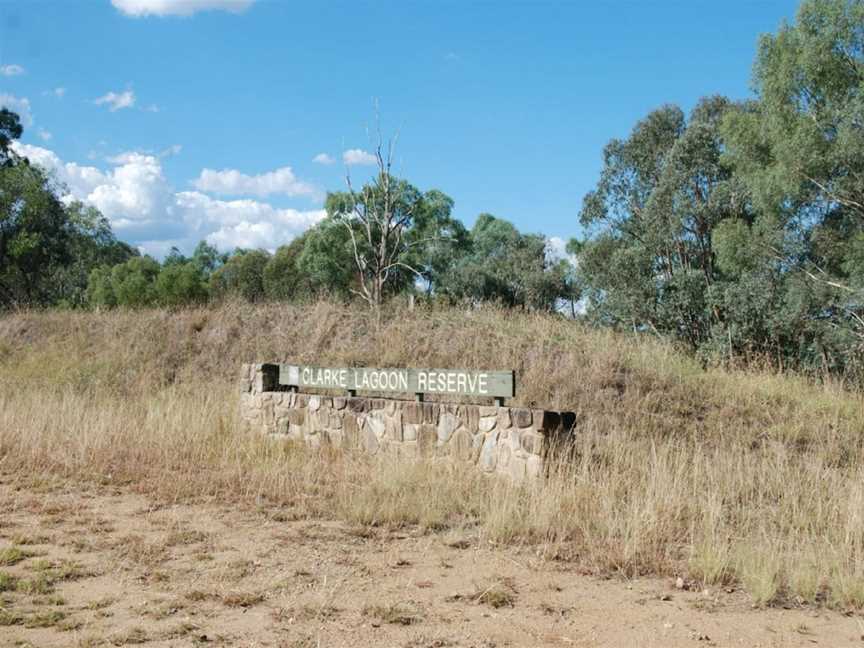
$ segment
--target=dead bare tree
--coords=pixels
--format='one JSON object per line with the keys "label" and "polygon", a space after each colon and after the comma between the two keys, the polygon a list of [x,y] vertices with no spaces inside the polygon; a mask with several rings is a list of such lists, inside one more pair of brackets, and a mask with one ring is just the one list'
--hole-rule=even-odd
{"label": "dead bare tree", "polygon": [[396,272],[401,269],[421,277],[420,271],[409,264],[406,259],[411,248],[424,242],[420,240],[409,241],[407,235],[423,197],[405,182],[393,176],[392,171],[395,137],[386,142],[386,150],[379,132],[375,155],[377,170],[375,179],[366,184],[357,192],[353,185],[350,172],[346,170],[346,181],[348,188],[349,202],[337,217],[344,224],[350,236],[354,258],[358,272],[358,289],[351,289],[375,310],[379,311],[388,286]]}

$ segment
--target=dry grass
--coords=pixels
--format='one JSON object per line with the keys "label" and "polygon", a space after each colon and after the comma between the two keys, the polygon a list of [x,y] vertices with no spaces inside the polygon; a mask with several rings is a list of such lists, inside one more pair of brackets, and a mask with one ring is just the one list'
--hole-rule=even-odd
{"label": "dry grass", "polygon": [[[468,312],[445,310],[401,312],[377,331],[364,310],[320,302],[306,307],[229,305],[208,310],[93,313],[21,313],[0,318],[0,471],[25,483],[34,475],[126,486],[168,501],[203,498],[279,507],[289,519],[308,517],[339,518],[364,527],[419,525],[429,530],[446,530],[493,542],[534,544],[548,557],[577,561],[587,569],[626,574],[684,575],[706,585],[743,585],[759,604],[796,601],[860,607],[864,604],[864,400],[838,385],[814,385],[802,379],[754,371],[705,370],[659,342],[585,329],[554,317],[487,310]],[[467,468],[447,463],[399,463],[308,449],[244,434],[237,423],[234,378],[241,362],[275,360],[342,364],[516,368],[520,402],[577,411],[580,431],[571,453],[542,484],[519,486],[480,477]],[[131,541],[125,548],[131,561],[159,562],[159,549]],[[203,538],[171,536],[168,542],[197,542]]]}

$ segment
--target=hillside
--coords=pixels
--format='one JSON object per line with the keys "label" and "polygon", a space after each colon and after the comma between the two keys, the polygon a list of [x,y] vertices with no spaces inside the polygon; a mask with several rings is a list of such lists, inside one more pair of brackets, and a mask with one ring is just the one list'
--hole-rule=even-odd
{"label": "hillside", "polygon": [[[0,471],[10,479],[119,485],[165,501],[246,502],[275,506],[291,519],[336,519],[373,528],[415,527],[431,532],[467,532],[485,542],[534,547],[541,556],[568,561],[591,573],[681,576],[696,587],[742,587],[756,603],[815,603],[843,607],[864,606],[864,423],[861,396],[834,386],[757,371],[703,370],[697,362],[652,339],[587,329],[554,316],[495,310],[390,310],[378,330],[364,308],[322,302],[308,305],[251,305],[240,303],[182,311],[20,312],[0,318]],[[399,466],[269,443],[242,433],[236,422],[236,375],[241,362],[278,360],[305,363],[516,369],[519,403],[577,411],[579,432],[574,458],[535,490],[487,480],[443,464]]]}

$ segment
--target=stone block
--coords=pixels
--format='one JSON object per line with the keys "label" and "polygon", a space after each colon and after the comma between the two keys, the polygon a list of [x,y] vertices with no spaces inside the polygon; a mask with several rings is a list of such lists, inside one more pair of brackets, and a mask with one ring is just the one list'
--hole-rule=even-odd
{"label": "stone block", "polygon": [[440,406],[436,403],[429,403],[407,402],[402,405],[402,419],[404,423],[417,424],[426,424],[437,425],[439,420]]}
{"label": "stone block", "polygon": [[526,430],[521,432],[520,439],[520,446],[528,453],[534,455],[542,455],[543,443],[544,439],[541,435],[531,431]]}
{"label": "stone block", "polygon": [[492,431],[496,427],[497,421],[497,416],[488,416],[480,418],[478,428],[480,432],[487,433]]}
{"label": "stone block", "polygon": [[304,440],[305,436],[303,429],[303,427],[298,425],[289,423],[288,430],[288,436],[293,440]]}
{"label": "stone block", "polygon": [[525,461],[525,475],[529,478],[535,479],[541,477],[543,472],[543,468],[542,459],[536,455],[530,455]]}
{"label": "stone block", "polygon": [[385,429],[386,437],[393,441],[399,442],[403,441],[403,431],[400,413],[395,413],[394,415],[385,417]]}
{"label": "stone block", "polygon": [[441,405],[438,403],[422,403],[423,418],[423,422],[434,426],[438,424],[441,410]]}
{"label": "stone block", "polygon": [[416,441],[417,437],[418,425],[409,423],[403,423],[403,440],[407,442],[410,441]]}
{"label": "stone block", "polygon": [[253,412],[260,410],[260,405],[255,395],[250,393],[243,393],[240,397],[240,413],[242,418],[250,418],[253,416]]}
{"label": "stone block", "polygon": [[359,444],[360,428],[358,421],[355,415],[351,413],[346,413],[343,419],[343,433],[346,446],[355,447]]}
{"label": "stone block", "polygon": [[383,410],[387,405],[387,400],[380,398],[371,398],[373,399],[368,399],[369,403],[369,408],[372,410]]}
{"label": "stone block", "polygon": [[372,415],[365,417],[364,425],[367,430],[371,430],[375,434],[376,438],[380,439],[384,438],[386,431],[386,425],[383,417]]}
{"label": "stone block", "polygon": [[279,366],[275,364],[261,364],[256,366],[252,390],[259,393],[270,392],[274,392],[278,390]]}
{"label": "stone block", "polygon": [[543,410],[533,410],[533,425],[536,430],[551,433],[558,432],[561,425],[561,416],[559,412]]}
{"label": "stone block", "polygon": [[305,424],[308,432],[313,433],[326,429],[329,425],[329,416],[327,412],[320,411],[313,411],[306,409],[306,420]]}
{"label": "stone block", "polygon": [[513,480],[518,482],[524,480],[526,476],[526,460],[519,457],[511,457],[511,459],[507,467],[506,472]]}
{"label": "stone block", "polygon": [[423,456],[427,456],[431,455],[434,449],[437,438],[437,431],[436,426],[429,424],[420,424],[417,429],[417,445],[419,454]]}
{"label": "stone block", "polygon": [[418,424],[422,423],[422,409],[421,407],[422,403],[414,402],[406,402],[402,407],[402,419],[404,424]]}
{"label": "stone block", "polygon": [[379,437],[376,430],[370,424],[371,419],[367,419],[364,423],[363,428],[363,436],[364,448],[366,452],[373,455],[377,453],[380,447]]}
{"label": "stone block", "polygon": [[273,402],[271,399],[262,396],[261,403],[262,403],[261,412],[262,419],[266,425],[272,426],[275,419],[275,410]]}
{"label": "stone block", "polygon": [[246,394],[252,392],[255,374],[255,364],[243,364],[241,367],[239,385],[241,394]]}
{"label": "stone block", "polygon": [[333,397],[333,408],[337,410],[341,410],[346,408],[347,404],[347,398],[343,397]]}
{"label": "stone block", "polygon": [[305,423],[306,415],[306,409],[291,409],[286,412],[285,416],[289,422],[295,425],[302,425]]}
{"label": "stone block", "polygon": [[448,411],[440,414],[437,430],[438,445],[441,446],[445,445],[449,440],[454,431],[460,426],[460,421],[458,417]]}
{"label": "stone block", "polygon": [[499,444],[497,454],[497,468],[500,472],[506,470],[510,463],[512,454],[511,448],[505,444]]}
{"label": "stone block", "polygon": [[497,446],[498,432],[496,431],[486,435],[480,453],[479,464],[481,469],[487,472],[494,471],[497,463]]}
{"label": "stone block", "polygon": [[360,397],[351,397],[347,399],[347,407],[351,412],[360,413],[364,413],[370,411],[370,406],[369,399]]}
{"label": "stone block", "polygon": [[485,417],[496,416],[499,408],[496,406],[479,406],[479,417]]}
{"label": "stone block", "polygon": [[471,459],[473,455],[472,446],[472,436],[464,427],[460,427],[453,435],[449,444],[452,456],[459,460],[467,461]]}
{"label": "stone block", "polygon": [[329,420],[328,427],[332,430],[341,430],[343,426],[342,418],[336,411],[331,411],[329,414]]}
{"label": "stone block", "polygon": [[526,428],[532,426],[532,414],[531,410],[524,408],[514,408],[510,410],[513,422],[518,428]]}
{"label": "stone block", "polygon": [[309,397],[307,407],[311,412],[317,412],[321,406],[321,399],[318,395],[313,395]]}
{"label": "stone block", "polygon": [[505,430],[510,428],[512,424],[510,412],[510,408],[502,407],[498,408],[497,417],[497,428],[500,430]]}
{"label": "stone block", "polygon": [[480,416],[479,411],[479,407],[475,405],[466,405],[467,423],[467,428],[473,433],[479,430],[479,422]]}

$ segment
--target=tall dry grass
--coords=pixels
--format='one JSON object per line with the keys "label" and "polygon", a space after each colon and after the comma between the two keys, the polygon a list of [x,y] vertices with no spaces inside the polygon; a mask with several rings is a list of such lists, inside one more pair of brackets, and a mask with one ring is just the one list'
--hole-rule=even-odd
{"label": "tall dry grass", "polygon": [[[802,379],[757,372],[706,370],[659,342],[583,329],[558,318],[493,310],[475,311],[437,310],[393,313],[378,330],[363,309],[321,303],[302,307],[229,304],[219,308],[175,312],[23,313],[0,318],[0,472],[31,481],[34,476],[117,484],[169,500],[204,498],[280,507],[286,516],[339,518],[360,525],[420,525],[431,530],[456,529],[501,544],[530,544],[549,557],[577,561],[585,568],[627,574],[683,575],[710,586],[741,583],[759,603],[797,601],[864,607],[864,423],[861,397],[836,385],[814,385]],[[570,456],[559,458],[548,480],[523,486],[482,477],[468,468],[448,463],[398,463],[294,446],[243,433],[237,422],[234,377],[241,362],[257,360],[369,364],[517,368],[521,402],[575,410],[580,427]]]}

